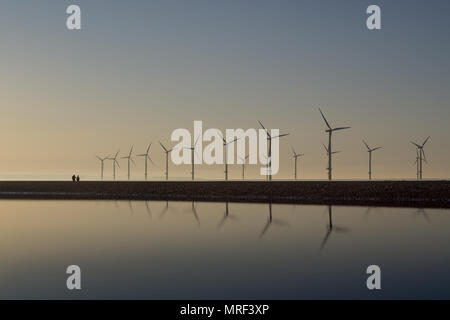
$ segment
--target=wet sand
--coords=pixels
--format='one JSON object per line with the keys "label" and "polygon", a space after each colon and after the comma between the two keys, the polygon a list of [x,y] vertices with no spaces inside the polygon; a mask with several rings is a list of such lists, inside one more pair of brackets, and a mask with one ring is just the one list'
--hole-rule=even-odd
{"label": "wet sand", "polygon": [[193,182],[189,181],[111,182],[83,181],[76,183],[69,181],[5,181],[0,183],[0,199],[18,199],[91,200],[159,200],[182,201],[216,201],[309,204],[323,204],[369,206],[421,207],[426,208],[450,208],[450,181],[301,181],[197,181]]}

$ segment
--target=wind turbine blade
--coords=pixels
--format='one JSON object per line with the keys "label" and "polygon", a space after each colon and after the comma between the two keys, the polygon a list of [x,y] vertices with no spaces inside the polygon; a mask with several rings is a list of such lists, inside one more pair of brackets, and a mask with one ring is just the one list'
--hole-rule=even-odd
{"label": "wind turbine blade", "polygon": [[247,159],[248,159],[250,155],[249,154],[244,158]]}
{"label": "wind turbine blade", "polygon": [[135,165],[133,166],[136,166],[136,164],[133,159],[133,158],[130,157],[131,162]]}
{"label": "wind turbine blade", "polygon": [[196,145],[200,137],[201,136],[198,136],[195,142],[193,147],[195,148]]}
{"label": "wind turbine blade", "polygon": [[133,146],[132,146],[129,153],[129,156],[131,156],[133,150]]}
{"label": "wind turbine blade", "polygon": [[381,147],[377,147],[371,150],[372,151],[373,151],[383,148]]}
{"label": "wind turbine blade", "polygon": [[340,151],[336,151],[332,152],[332,154],[336,154],[342,152]]}
{"label": "wind turbine blade", "polygon": [[427,164],[427,161],[425,153],[423,147],[421,150],[423,157],[424,160]]}
{"label": "wind turbine blade", "polygon": [[328,154],[328,149],[325,145],[325,144],[322,143],[322,144]]}
{"label": "wind turbine blade", "polygon": [[115,158],[114,160],[115,162],[120,169],[120,167],[119,163]]}
{"label": "wind turbine blade", "polygon": [[159,141],[159,143],[166,153],[167,152],[168,152],[164,145]]}
{"label": "wind turbine blade", "polygon": [[288,132],[287,134],[283,134],[273,137],[272,138],[272,139],[279,138],[286,136],[290,135],[289,134]]}
{"label": "wind turbine blade", "polygon": [[261,127],[265,130],[268,137],[268,138],[272,138],[271,137],[268,131],[263,125],[261,122],[262,121],[258,121]]}
{"label": "wind turbine blade", "polygon": [[411,141],[411,143],[417,147],[418,148],[422,147],[416,143]]}
{"label": "wind turbine blade", "polygon": [[362,140],[365,145],[369,151],[371,150],[367,143],[363,140]]}
{"label": "wind turbine blade", "polygon": [[330,125],[324,115],[320,108],[319,107],[320,114],[321,112],[322,117],[325,122],[327,126],[330,130],[332,129]]}
{"label": "wind turbine blade", "polygon": [[291,149],[292,151],[294,156],[296,156],[297,155],[295,150],[291,145]]}
{"label": "wind turbine blade", "polygon": [[98,156],[95,157],[101,161],[104,161]]}
{"label": "wind turbine blade", "polygon": [[146,153],[148,154],[151,146],[152,144],[152,142],[151,142],[148,147]]}
{"label": "wind turbine blade", "polygon": [[234,140],[226,143],[226,145],[227,145],[231,144],[235,142],[240,138],[235,138]]}
{"label": "wind turbine blade", "polygon": [[151,156],[147,156],[150,162],[154,165],[155,165],[155,164],[151,158],[149,157]]}
{"label": "wind turbine blade", "polygon": [[120,151],[121,150],[118,150],[114,158],[115,159],[116,159]]}
{"label": "wind turbine blade", "polygon": [[216,130],[222,140],[225,145],[226,143],[226,141],[223,136],[220,130]]}
{"label": "wind turbine blade", "polygon": [[426,144],[430,137],[429,135],[424,142],[423,141],[422,147]]}
{"label": "wind turbine blade", "polygon": [[348,126],[345,127],[340,127],[332,129],[332,131],[344,130],[347,129],[352,128]]}

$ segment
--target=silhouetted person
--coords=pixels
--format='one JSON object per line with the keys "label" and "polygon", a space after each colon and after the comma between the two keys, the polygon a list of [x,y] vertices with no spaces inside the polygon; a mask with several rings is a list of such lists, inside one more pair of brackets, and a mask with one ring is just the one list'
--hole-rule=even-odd
{"label": "silhouetted person", "polygon": [[78,183],[80,180],[80,179],[79,175],[77,175],[76,180]]}
{"label": "silhouetted person", "polygon": [[74,174],[72,177],[72,181],[75,182],[76,181],[76,177]]}

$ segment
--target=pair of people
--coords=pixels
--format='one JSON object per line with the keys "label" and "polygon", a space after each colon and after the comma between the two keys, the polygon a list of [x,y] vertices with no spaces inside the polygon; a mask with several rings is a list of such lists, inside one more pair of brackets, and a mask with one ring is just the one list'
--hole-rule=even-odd
{"label": "pair of people", "polygon": [[72,181],[75,182],[75,181],[78,182],[80,181],[80,179],[79,175],[75,176],[75,173],[72,177]]}

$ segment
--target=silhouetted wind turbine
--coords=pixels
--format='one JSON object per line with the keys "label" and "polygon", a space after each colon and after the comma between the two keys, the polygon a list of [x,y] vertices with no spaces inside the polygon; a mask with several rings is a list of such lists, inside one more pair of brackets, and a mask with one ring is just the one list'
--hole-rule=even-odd
{"label": "silhouetted wind turbine", "polygon": [[135,165],[136,165],[133,159],[132,160],[132,156],[133,146],[131,148],[128,156],[122,157],[122,159],[127,159],[128,161],[128,180],[130,180],[130,162],[131,162]]}
{"label": "silhouetted wind turbine", "polygon": [[348,129],[351,127],[342,127],[332,128],[328,122],[320,108],[319,109],[325,123],[328,128],[325,132],[329,133],[329,137],[328,152],[329,161],[328,168],[328,179],[332,181],[332,154],[334,154],[332,151],[332,132],[340,130]]}
{"label": "silhouetted wind turbine", "polygon": [[168,149],[160,142],[159,143],[163,149],[165,153],[166,157],[166,173],[165,171],[166,180],[168,180],[168,156],[169,154],[173,149],[174,148]]}
{"label": "silhouetted wind turbine", "polygon": [[115,181],[116,175],[116,163],[119,168],[120,168],[120,166],[117,160],[117,157],[120,151],[121,150],[117,151],[117,152],[113,158],[106,158],[109,160],[113,160],[113,178]]}
{"label": "silhouetted wind turbine", "polygon": [[431,136],[428,136],[421,146],[420,145],[416,143],[411,141],[412,144],[416,146],[419,152],[419,178],[421,181],[423,177],[422,176],[423,171],[422,168],[422,161],[423,159],[426,163],[427,162],[425,153],[423,149],[425,144],[426,144],[430,137]]}
{"label": "silhouetted wind turbine", "polygon": [[249,156],[248,154],[245,158],[240,157],[241,160],[243,161],[242,166],[242,180],[245,180],[245,166],[246,162],[245,164],[246,160],[250,157]]}
{"label": "silhouetted wind turbine", "polygon": [[269,151],[268,152],[268,168],[269,172],[268,179],[270,182],[272,179],[272,174],[271,167],[272,159],[271,157],[272,153],[272,149],[271,145],[272,139],[280,138],[285,136],[289,135],[289,133],[283,134],[281,134],[277,136],[271,136],[271,135],[267,129],[265,128],[261,122],[262,121],[258,121],[260,125],[265,131],[267,135],[268,147]]}
{"label": "silhouetted wind turbine", "polygon": [[[191,156],[192,170],[191,175],[192,173],[192,180],[196,179],[195,178],[194,171],[194,156],[196,152],[195,148],[198,141],[200,137],[201,136],[198,136],[193,146],[191,147],[185,147],[185,149],[187,149],[191,150]],[[198,154],[197,155],[198,157]]]}
{"label": "silhouetted wind turbine", "polygon": [[298,157],[304,156],[304,154],[297,154],[294,148],[292,146],[291,148],[293,153],[294,163],[294,180],[297,180],[297,161]]}
{"label": "silhouetted wind turbine", "polygon": [[145,180],[147,180],[148,164],[148,160],[150,160],[154,165],[154,163],[150,157],[149,154],[150,148],[152,144],[153,143],[150,143],[145,154],[140,154],[136,156],[141,156],[145,157]]}
{"label": "silhouetted wind turbine", "polygon": [[101,180],[103,180],[104,174],[104,161],[109,159],[110,156],[109,156],[102,158],[98,156],[96,156],[99,161],[101,161]]}
{"label": "silhouetted wind turbine", "polygon": [[218,131],[218,132],[220,136],[223,141],[223,145],[225,149],[225,172],[224,170],[225,176],[225,180],[228,180],[228,146],[233,143],[237,141],[239,139],[237,138],[233,139],[235,140],[229,141],[227,142],[223,136],[222,135],[220,131]]}
{"label": "silhouetted wind turbine", "polygon": [[369,176],[369,180],[371,180],[372,176],[372,152],[376,150],[381,149],[381,147],[378,147],[371,149],[365,141],[363,139],[363,142],[367,148],[368,149],[369,157],[369,173],[368,171]]}

